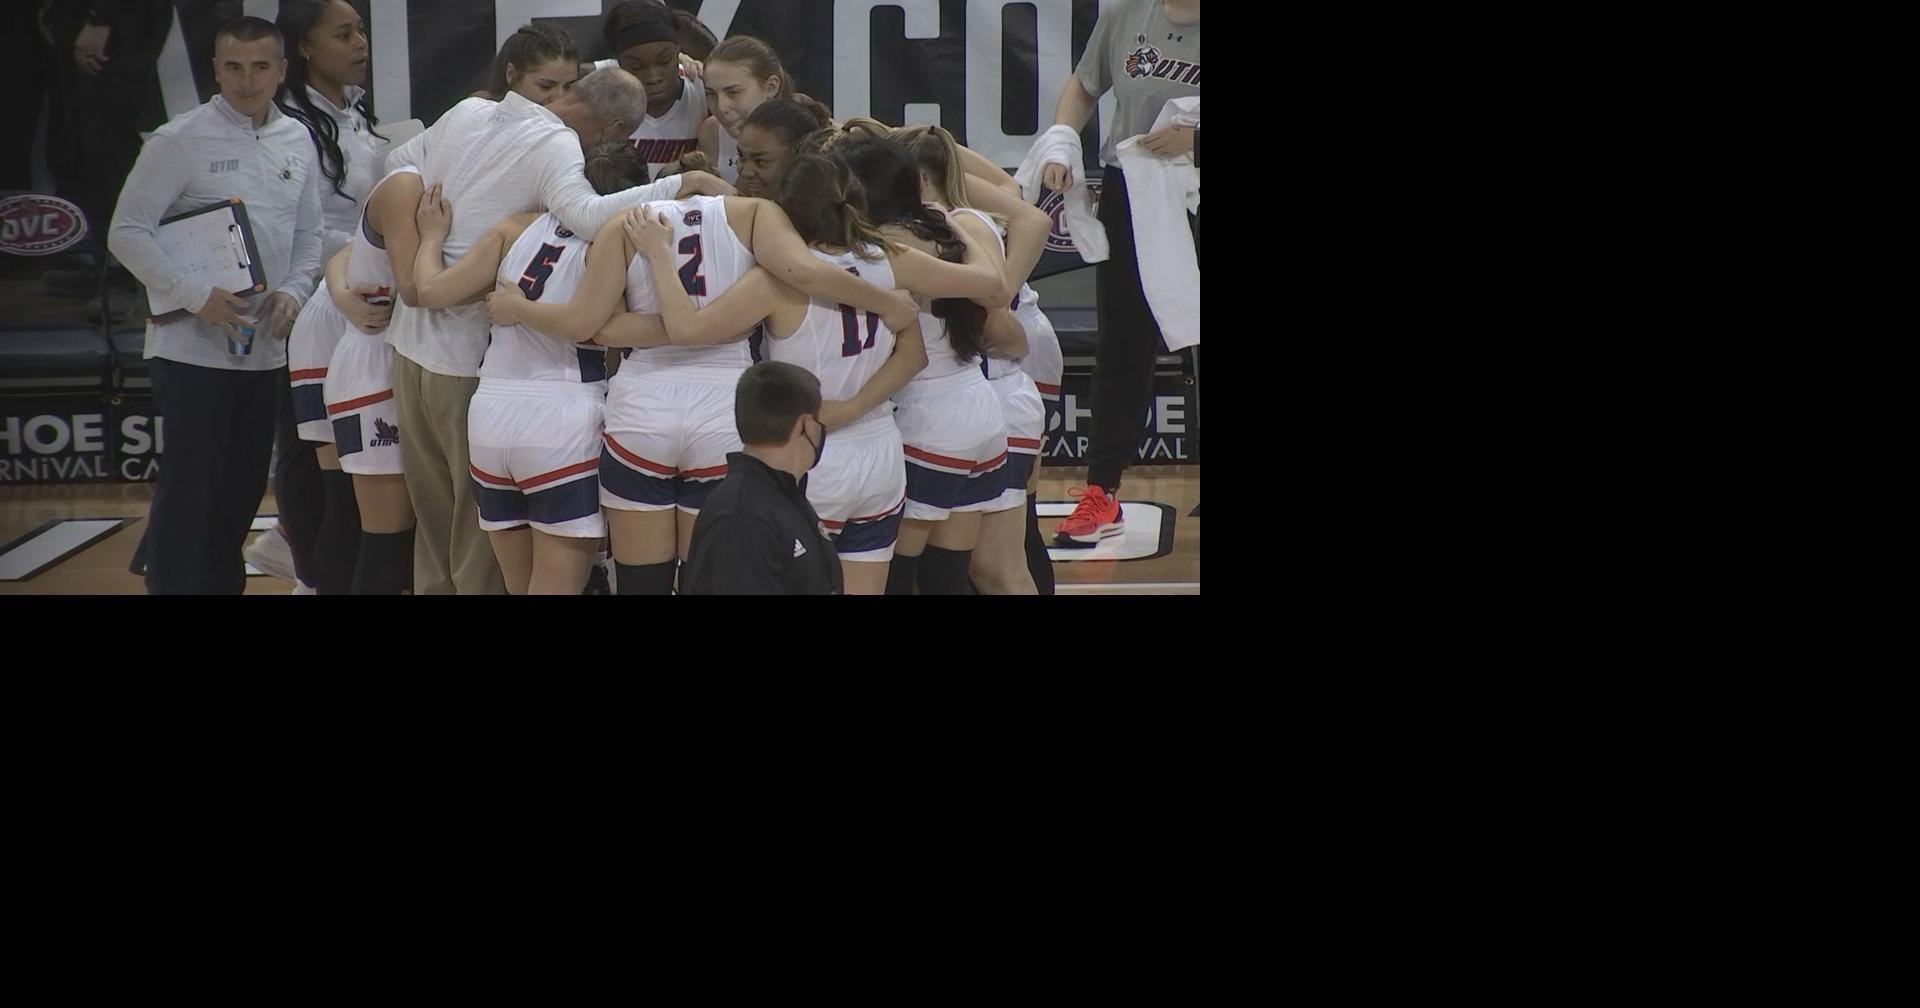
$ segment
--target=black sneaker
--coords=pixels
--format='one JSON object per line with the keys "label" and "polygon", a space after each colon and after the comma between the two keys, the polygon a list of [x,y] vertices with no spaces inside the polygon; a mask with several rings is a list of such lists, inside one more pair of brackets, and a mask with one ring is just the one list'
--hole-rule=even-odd
{"label": "black sneaker", "polygon": [[595,564],[590,569],[586,585],[581,594],[586,595],[612,595],[611,589],[606,571],[601,565]]}

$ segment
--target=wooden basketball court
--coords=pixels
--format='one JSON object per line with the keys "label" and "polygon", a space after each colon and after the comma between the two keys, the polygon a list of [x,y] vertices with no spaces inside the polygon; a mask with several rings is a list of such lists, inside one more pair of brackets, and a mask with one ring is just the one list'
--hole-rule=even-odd
{"label": "wooden basketball court", "polygon": [[[148,483],[0,487],[0,595],[61,594],[143,594],[143,581],[127,570],[144,528],[153,489]],[[1140,467],[1128,471],[1122,494],[1129,532],[1087,551],[1054,550],[1056,579],[1061,594],[1199,594],[1200,518],[1192,513],[1200,501],[1198,465]],[[1084,481],[1084,467],[1043,468],[1040,482],[1041,526],[1046,533],[1071,507],[1067,489]],[[247,594],[286,595],[292,586],[277,577],[263,574],[248,578]],[[258,513],[272,516],[276,507],[269,491]]]}

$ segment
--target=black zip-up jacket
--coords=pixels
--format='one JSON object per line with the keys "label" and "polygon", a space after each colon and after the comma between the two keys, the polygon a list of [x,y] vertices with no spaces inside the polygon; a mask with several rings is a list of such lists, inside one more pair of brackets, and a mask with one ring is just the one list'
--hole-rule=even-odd
{"label": "black zip-up jacket", "polygon": [[728,474],[711,492],[696,521],[680,588],[687,595],[842,594],[841,568],[835,548],[820,534],[817,516],[795,478],[741,451],[727,454]]}

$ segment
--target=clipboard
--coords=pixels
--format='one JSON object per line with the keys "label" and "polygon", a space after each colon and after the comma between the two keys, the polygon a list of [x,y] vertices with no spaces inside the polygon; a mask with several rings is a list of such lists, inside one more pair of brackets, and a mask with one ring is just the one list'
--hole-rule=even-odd
{"label": "clipboard", "polygon": [[[181,274],[191,280],[186,289],[197,291],[212,287],[244,296],[265,292],[267,286],[244,202],[236,196],[230,199],[161,219],[155,237]],[[190,314],[184,304],[166,303],[149,288],[149,322],[167,322]]]}

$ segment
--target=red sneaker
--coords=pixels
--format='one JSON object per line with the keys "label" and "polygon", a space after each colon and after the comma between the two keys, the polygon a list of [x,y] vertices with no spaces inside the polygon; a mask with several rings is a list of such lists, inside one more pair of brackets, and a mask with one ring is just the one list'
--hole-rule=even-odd
{"label": "red sneaker", "polygon": [[1072,514],[1058,525],[1055,534],[1057,546],[1070,547],[1075,545],[1092,546],[1104,538],[1124,534],[1124,522],[1119,501],[1114,497],[1109,497],[1103,487],[1092,485],[1082,490],[1070,490],[1068,495],[1079,497],[1079,502]]}

